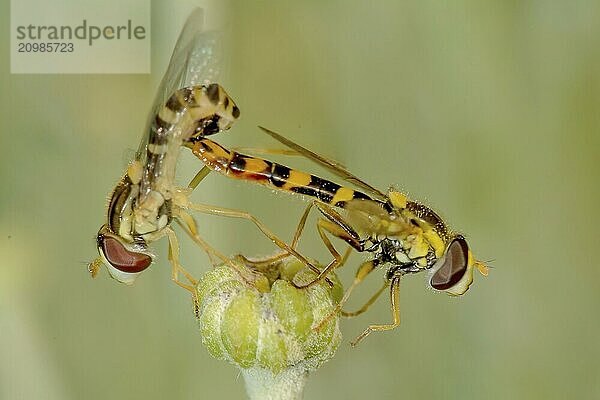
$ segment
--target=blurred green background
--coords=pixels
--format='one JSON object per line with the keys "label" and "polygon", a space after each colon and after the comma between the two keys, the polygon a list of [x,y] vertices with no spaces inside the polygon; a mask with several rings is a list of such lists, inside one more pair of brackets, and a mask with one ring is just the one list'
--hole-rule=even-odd
{"label": "blurred green background", "polygon": [[[342,321],[344,341],[336,356],[308,381],[306,399],[412,398],[525,399],[600,398],[600,276],[597,264],[600,161],[600,5],[599,1],[406,2],[310,1],[233,1],[217,6],[233,45],[223,84],[242,110],[242,120],[218,141],[229,146],[276,146],[256,129],[257,123],[276,129],[308,147],[343,162],[360,177],[383,189],[392,184],[441,212],[455,229],[465,232],[478,258],[493,261],[489,278],[478,276],[470,291],[458,300],[426,290],[424,277],[405,278],[401,292],[403,326],[395,331],[371,336],[355,350],[347,343],[366,326],[390,319],[386,298],[362,318]],[[135,149],[158,83],[178,31],[193,2],[152,3],[152,75],[11,75],[9,68],[9,3],[3,0],[1,8],[0,118],[0,399],[157,399],[244,398],[243,382],[235,368],[210,358],[201,345],[188,294],[170,282],[165,242],[154,245],[160,260],[131,287],[116,284],[104,271],[92,281],[85,265],[96,256],[94,237],[104,218],[105,197],[124,171],[126,148]],[[196,201],[246,209],[257,215],[283,237],[290,238],[304,201],[212,175],[193,196]],[[225,253],[268,254],[274,250],[248,223],[198,216],[203,236]],[[210,267],[203,253],[183,238],[183,263],[197,275]],[[327,258],[311,226],[301,245],[308,255]],[[182,186],[200,164],[184,150],[179,168]],[[361,303],[381,281],[379,273],[357,293],[352,306]],[[340,276],[349,283],[362,256],[355,255]],[[286,163],[320,172],[316,166],[289,158]]]}

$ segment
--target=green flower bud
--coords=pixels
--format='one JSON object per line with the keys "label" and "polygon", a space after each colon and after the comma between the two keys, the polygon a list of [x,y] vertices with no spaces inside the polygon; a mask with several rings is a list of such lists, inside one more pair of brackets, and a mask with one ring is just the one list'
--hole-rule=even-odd
{"label": "green flower bud", "polygon": [[329,279],[334,282],[333,288],[324,280],[305,289],[298,289],[291,283],[302,284],[314,280],[317,275],[297,260],[290,258],[265,266],[261,264],[243,263],[240,259],[235,261],[237,268],[227,265],[221,265],[207,272],[200,280],[196,289],[196,310],[203,342],[210,354],[216,358],[230,362],[242,369],[247,381],[249,394],[253,392],[257,398],[265,394],[260,391],[262,384],[270,392],[279,384],[289,392],[291,383],[301,389],[306,376],[333,356],[341,340],[337,315],[329,318],[327,322],[316,328],[332,311],[341,298],[343,290],[335,274],[329,275]]}

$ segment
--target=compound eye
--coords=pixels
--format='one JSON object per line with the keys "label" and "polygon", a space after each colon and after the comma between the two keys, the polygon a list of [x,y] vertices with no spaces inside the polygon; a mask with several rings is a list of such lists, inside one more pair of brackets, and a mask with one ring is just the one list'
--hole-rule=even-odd
{"label": "compound eye", "polygon": [[456,237],[450,244],[446,250],[444,257],[441,261],[441,265],[436,271],[430,279],[430,283],[433,288],[439,290],[446,290],[453,287],[455,285],[463,278],[467,270],[469,249],[465,239],[461,237]]}
{"label": "compound eye", "polygon": [[104,256],[111,265],[118,270],[127,273],[138,273],[149,267],[152,262],[152,258],[148,255],[143,253],[135,252],[129,250],[118,240],[112,237],[104,236],[101,242],[101,249]]}

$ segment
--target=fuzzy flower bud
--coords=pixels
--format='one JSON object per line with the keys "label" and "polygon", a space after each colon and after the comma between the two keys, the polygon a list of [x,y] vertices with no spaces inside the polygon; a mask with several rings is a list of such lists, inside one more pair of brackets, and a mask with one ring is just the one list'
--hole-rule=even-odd
{"label": "fuzzy flower bud", "polygon": [[333,356],[341,340],[337,315],[331,318],[319,328],[315,329],[330,313],[341,298],[343,289],[334,275],[329,275],[334,284],[333,288],[324,280],[306,289],[298,289],[292,283],[301,284],[310,282],[316,275],[297,260],[289,258],[259,268],[257,263],[244,263],[241,258],[235,261],[239,268],[235,269],[228,265],[222,265],[207,272],[198,283],[196,294],[196,310],[203,342],[210,354],[216,358],[227,361],[239,367],[243,372],[250,397],[265,399],[289,399],[300,398],[307,375]]}

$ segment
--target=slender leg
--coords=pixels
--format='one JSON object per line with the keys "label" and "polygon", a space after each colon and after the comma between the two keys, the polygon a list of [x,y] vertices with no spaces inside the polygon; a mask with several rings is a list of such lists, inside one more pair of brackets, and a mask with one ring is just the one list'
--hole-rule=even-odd
{"label": "slender leg", "polygon": [[347,236],[345,230],[339,225],[324,219],[320,219],[317,223],[317,229],[321,239],[334,258],[325,268],[324,270],[319,273],[317,277],[308,283],[303,285],[298,285],[294,284],[295,288],[304,289],[310,287],[316,284],[327,277],[328,274],[335,269],[343,265],[350,254],[352,247],[348,248],[343,256],[339,253],[328,237],[327,232],[334,236],[345,240]]}
{"label": "slender leg", "polygon": [[281,252],[274,255],[261,258],[249,258],[241,254],[238,254],[234,257],[239,260],[244,264],[249,266],[253,269],[259,271],[263,271],[267,270],[274,265],[291,256],[285,252]]}
{"label": "slender leg", "polygon": [[356,232],[334,208],[324,203],[318,202],[314,202],[315,205],[328,222],[325,226],[332,227],[328,230],[335,236],[345,241],[359,252],[364,251],[362,243],[359,236]]}
{"label": "slender leg", "polygon": [[178,218],[177,221],[194,241],[206,252],[213,266],[216,266],[220,263],[227,263],[230,259],[215,249],[202,239],[198,232],[196,223],[192,216],[180,209],[176,209],[176,214]]}
{"label": "slender leg", "polygon": [[317,223],[317,229],[321,239],[334,258],[320,274],[312,281],[305,285],[300,286],[294,285],[298,288],[306,288],[315,284],[326,277],[329,272],[338,267],[343,265],[350,254],[350,250],[347,250],[344,256],[342,257],[330,240],[326,233],[332,234],[331,235],[347,242],[350,246],[358,251],[364,251],[363,246],[358,235],[351,226],[346,223],[341,215],[331,207],[321,202],[314,201],[313,204],[327,219],[320,219]]}
{"label": "slender leg", "polygon": [[[202,239],[198,232],[197,225],[193,217],[180,208],[177,209],[177,214],[183,222],[184,228],[188,234],[196,243],[200,245],[207,254],[214,267],[220,263],[215,260],[218,259],[222,263],[226,263],[230,261],[230,259],[219,252]],[[188,189],[193,190],[201,183],[201,181],[213,171],[205,165],[193,178],[188,185]],[[187,203],[187,197],[184,197],[181,201]]]}
{"label": "slender leg", "polygon": [[[201,204],[196,204],[188,203],[185,207],[200,212],[211,215],[225,216],[227,217],[245,219],[251,222],[266,236],[279,247],[295,257],[310,268],[317,274],[321,272],[315,265],[279,238],[267,228],[264,224],[251,214],[243,211]],[[329,285],[333,286],[333,283],[327,279]]]}
{"label": "slender leg", "polygon": [[341,315],[350,318],[355,317],[367,311],[370,306],[375,303],[378,298],[389,286],[390,282],[386,280],[380,289],[358,310],[352,312],[348,312],[341,309]]}
{"label": "slender leg", "polygon": [[[243,262],[247,264],[251,265],[255,268],[260,270],[261,268],[268,267],[290,256],[287,252],[283,252],[273,256],[260,259],[261,260],[253,260],[249,259],[242,255],[238,255]],[[290,245],[291,248],[295,250],[297,249],[297,245],[301,236],[306,223],[306,221],[312,207],[312,203],[309,203],[302,216],[297,226],[294,236]]]}
{"label": "slender leg", "polygon": [[195,189],[198,185],[212,170],[208,167],[204,166],[194,177],[190,182],[188,185],[189,190],[190,189]]}
{"label": "slender leg", "polygon": [[302,234],[309,214],[313,205],[312,201],[311,203],[309,203],[304,212],[298,224],[293,238],[290,246],[295,249],[296,249],[297,244]]}
{"label": "slender leg", "polygon": [[[239,270],[239,267],[228,258],[217,251],[200,237],[197,230],[197,225],[192,217],[181,209],[180,215],[187,226],[188,232],[194,241],[200,245],[208,255],[214,265],[218,265],[215,261],[215,257],[235,268]],[[246,265],[250,265],[254,268],[259,270],[269,266],[289,256],[291,252],[287,251],[276,255],[272,257],[256,260],[251,260],[241,255],[237,256],[242,263]],[[212,170],[205,165],[194,177],[188,185],[188,189],[194,190],[199,184]],[[257,225],[261,231],[277,244],[280,245],[273,238],[281,241],[272,234],[268,236],[266,227],[252,216],[246,213],[235,210],[218,209],[221,211],[232,211],[241,214],[245,214],[250,217],[251,221]],[[297,229],[291,248],[295,250],[296,244],[306,220],[310,207],[305,212]],[[193,208],[186,198],[184,207]],[[296,152],[283,150],[281,154],[291,153],[296,154]],[[202,205],[203,209],[210,209],[211,207]],[[235,217],[250,219],[240,215],[236,215]],[[302,257],[298,257],[302,262],[307,263]],[[206,212],[204,210],[197,211]],[[283,247],[287,246],[285,243]]]}
{"label": "slender leg", "polygon": [[321,239],[325,245],[328,250],[336,261],[340,261],[342,257],[328,237],[326,233],[328,232],[336,237],[340,237],[343,233],[341,229],[337,225],[333,224],[329,221],[321,219],[317,223],[317,230]]}
{"label": "slender leg", "polygon": [[[195,293],[195,289],[197,282],[181,265],[179,261],[179,244],[175,232],[171,228],[167,227],[165,230],[169,243],[169,255],[168,257],[172,267],[171,278],[176,284],[189,291],[193,294]],[[185,284],[179,280],[179,275],[180,271],[191,284]]]}
{"label": "slender leg", "polygon": [[[295,287],[299,289],[306,289],[316,284],[321,281],[334,269],[344,265],[352,251],[352,246],[345,251],[344,256],[340,255],[326,235],[324,230],[336,232],[334,235],[338,237],[344,233],[336,231],[337,225],[333,224],[326,220],[320,220],[317,227],[321,238],[327,248],[335,258],[320,272],[316,278],[304,285],[298,285],[292,282]],[[258,269],[270,266],[274,263],[290,255],[282,253],[272,257],[256,260],[250,260],[243,256],[239,256],[247,263]],[[307,218],[314,203],[310,203],[306,208],[300,220],[292,241],[290,247],[296,250],[297,245],[306,223]],[[320,224],[329,225],[326,229]]]}
{"label": "slender leg", "polygon": [[[241,278],[245,280],[248,284],[253,285],[257,278],[255,274],[247,268],[245,266],[244,262],[239,263],[224,255],[210,245],[198,234],[195,221],[191,216],[182,210],[178,210],[178,216],[181,217],[177,219],[178,224],[182,227],[192,240],[202,247],[209,257],[214,266],[221,264],[225,264],[237,271]],[[217,258],[221,262],[216,262]]]}
{"label": "slender leg", "polygon": [[391,283],[390,292],[391,309],[393,318],[393,322],[389,324],[371,325],[364,331],[351,343],[352,347],[356,347],[359,343],[371,333],[377,331],[381,331],[392,330],[400,325],[399,291],[400,285],[400,276],[398,276],[393,278]]}
{"label": "slender leg", "polygon": [[358,269],[354,280],[351,285],[346,291],[340,301],[332,311],[326,316],[323,319],[314,329],[319,330],[324,326],[336,315],[341,311],[343,306],[347,301],[353,291],[366,277],[370,272],[374,270],[375,266],[372,261],[367,261],[361,265]]}
{"label": "slender leg", "polygon": [[[329,273],[335,268],[343,264],[343,263],[349,254],[348,252],[343,258],[338,252],[322,230],[320,225],[321,221],[319,221],[317,227],[322,240],[334,258],[326,267],[323,271],[321,271],[315,279],[304,285],[298,285],[292,282],[295,287],[301,289],[306,289],[326,278]],[[307,218],[314,203],[312,201],[305,210],[300,220],[291,244],[291,247],[295,249],[305,226]]]}
{"label": "slender leg", "polygon": [[234,257],[239,260],[244,264],[249,266],[253,269],[259,271],[263,271],[267,270],[275,264],[291,256],[285,252],[281,252],[274,255],[261,258],[249,258],[241,254],[238,254]]}

